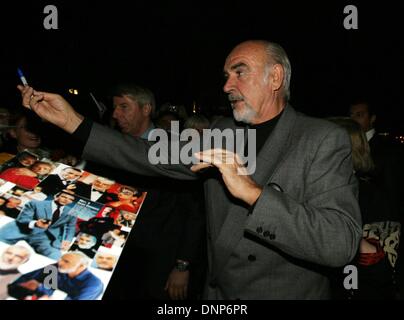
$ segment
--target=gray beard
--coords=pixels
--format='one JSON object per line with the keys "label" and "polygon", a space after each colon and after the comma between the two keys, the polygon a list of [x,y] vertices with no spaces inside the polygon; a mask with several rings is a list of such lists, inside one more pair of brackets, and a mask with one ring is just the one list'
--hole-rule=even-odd
{"label": "gray beard", "polygon": [[250,125],[254,117],[256,117],[257,113],[249,104],[245,103],[245,107],[242,112],[238,111],[235,109],[233,109],[233,115],[236,121],[241,122],[243,122]]}
{"label": "gray beard", "polygon": [[66,269],[58,268],[58,272],[63,274],[67,274],[72,273],[76,271],[77,271],[77,270],[79,266],[74,267],[69,269]]}
{"label": "gray beard", "polygon": [[6,271],[15,270],[17,269],[19,265],[4,263],[6,262],[0,262],[0,270]]}

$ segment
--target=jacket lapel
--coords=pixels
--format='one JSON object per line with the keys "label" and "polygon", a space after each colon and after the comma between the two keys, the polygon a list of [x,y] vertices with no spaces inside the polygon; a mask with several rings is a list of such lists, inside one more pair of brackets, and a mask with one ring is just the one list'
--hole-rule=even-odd
{"label": "jacket lapel", "polygon": [[[265,143],[257,157],[256,165],[256,169],[254,173],[251,177],[257,183],[262,186],[266,185],[279,167],[286,155],[293,127],[296,120],[296,113],[292,107],[288,105],[284,110],[282,115],[272,133]],[[227,216],[213,247],[213,260],[211,276],[213,280],[220,272],[226,263],[237,244],[243,236],[247,217],[248,219],[248,207],[238,204],[235,201],[228,204]],[[212,214],[220,214],[217,211]]]}

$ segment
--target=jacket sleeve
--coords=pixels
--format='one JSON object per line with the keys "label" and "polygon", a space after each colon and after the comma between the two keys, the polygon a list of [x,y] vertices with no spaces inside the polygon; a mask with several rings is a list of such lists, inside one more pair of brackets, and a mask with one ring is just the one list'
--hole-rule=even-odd
{"label": "jacket sleeve", "polygon": [[36,220],[39,218],[35,216],[35,208],[38,201],[34,200],[30,200],[32,201],[27,202],[16,219],[16,222],[27,227],[31,221]]}
{"label": "jacket sleeve", "polygon": [[159,143],[161,153],[158,153],[161,162],[157,164],[150,163],[149,152],[154,154],[158,143],[154,144],[146,140],[126,135],[93,122],[88,139],[85,144],[82,156],[86,159],[138,174],[152,176],[164,176],[176,179],[191,180],[197,179],[199,177],[190,170],[188,166],[180,163],[178,156],[173,154],[177,159],[178,164],[170,164],[168,160],[170,157],[171,143]]}

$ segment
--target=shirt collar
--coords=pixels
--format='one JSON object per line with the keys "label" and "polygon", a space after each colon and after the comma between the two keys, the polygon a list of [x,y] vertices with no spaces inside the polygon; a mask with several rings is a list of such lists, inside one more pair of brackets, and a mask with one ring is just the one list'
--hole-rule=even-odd
{"label": "shirt collar", "polygon": [[372,139],[376,132],[374,128],[371,129],[366,132],[366,135],[367,141],[371,141],[369,140]]}
{"label": "shirt collar", "polygon": [[148,136],[152,129],[153,130],[155,127],[153,123],[151,123],[151,124],[147,130],[140,136],[141,138],[147,140],[148,138]]}

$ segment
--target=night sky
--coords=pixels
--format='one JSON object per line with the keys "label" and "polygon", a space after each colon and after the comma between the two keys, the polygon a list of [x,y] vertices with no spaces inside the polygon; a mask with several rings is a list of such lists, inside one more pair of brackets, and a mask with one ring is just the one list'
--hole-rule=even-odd
{"label": "night sky", "polygon": [[[155,92],[158,105],[167,102],[185,105],[189,110],[194,100],[205,113],[211,113],[220,108],[230,108],[222,92],[223,80],[222,68],[226,56],[234,45],[246,39],[266,39],[280,43],[286,50],[292,63],[291,102],[296,109],[314,116],[346,115],[350,99],[367,98],[377,107],[380,128],[404,133],[404,124],[400,116],[404,103],[403,91],[404,83],[403,13],[398,2],[389,1],[360,3],[353,1],[324,2],[292,1],[198,1],[172,1],[109,1],[100,4],[96,1],[68,1],[60,2],[26,1],[3,6],[1,22],[1,107],[19,108],[19,95],[15,88],[19,81],[16,72],[17,65],[22,68],[29,83],[40,90],[56,91],[73,100],[78,99],[67,95],[67,88],[79,88],[82,98],[92,92],[101,100],[106,99],[108,87],[118,82],[131,81],[147,86]],[[45,30],[43,8],[48,4],[57,5],[59,16],[59,30]],[[357,5],[359,24],[359,30],[346,30],[343,25],[345,5]],[[76,108],[85,113],[94,105],[79,103]]]}

